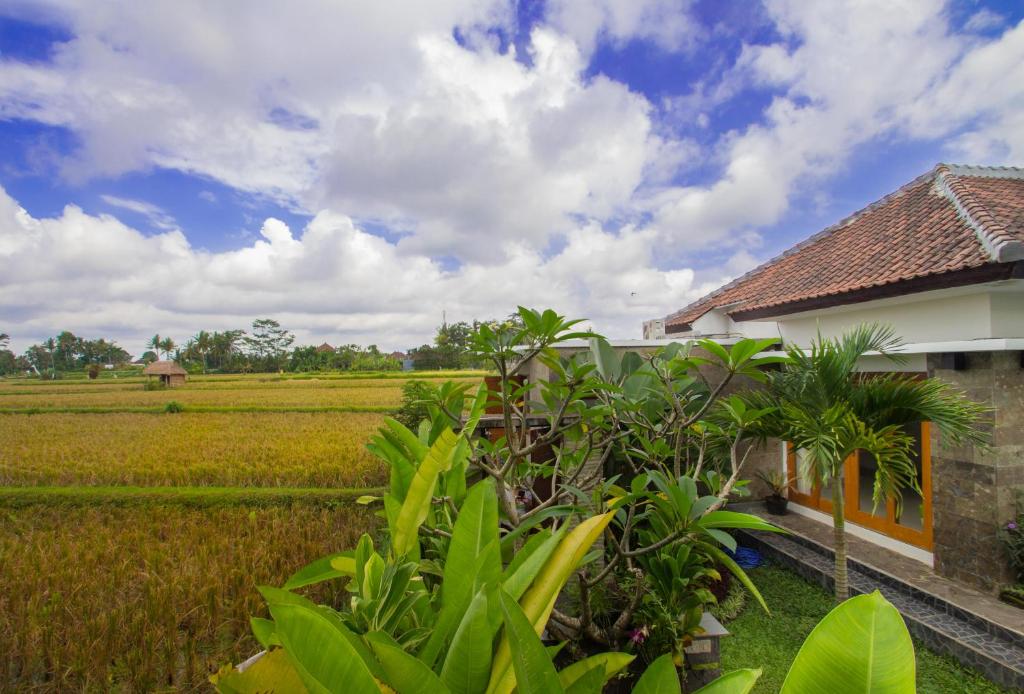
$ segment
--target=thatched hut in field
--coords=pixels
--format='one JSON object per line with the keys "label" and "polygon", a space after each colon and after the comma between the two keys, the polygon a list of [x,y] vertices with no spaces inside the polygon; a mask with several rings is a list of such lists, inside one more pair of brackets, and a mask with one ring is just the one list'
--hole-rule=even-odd
{"label": "thatched hut in field", "polygon": [[172,361],[155,361],[146,366],[143,372],[148,377],[158,376],[161,382],[166,386],[171,387],[180,385],[184,385],[187,379],[187,371],[177,363]]}

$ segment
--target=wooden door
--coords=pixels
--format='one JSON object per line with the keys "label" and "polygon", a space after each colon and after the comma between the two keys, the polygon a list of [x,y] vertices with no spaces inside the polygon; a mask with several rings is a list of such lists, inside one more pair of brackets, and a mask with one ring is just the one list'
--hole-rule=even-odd
{"label": "wooden door", "polygon": [[[933,545],[932,527],[930,431],[930,423],[924,423],[907,426],[907,432],[915,438],[914,461],[918,470],[918,479],[921,495],[911,490],[904,490],[902,507],[898,514],[895,502],[891,498],[875,508],[872,499],[872,491],[874,479],[874,459],[860,450],[844,462],[841,484],[844,496],[846,520],[907,543],[931,550]],[[828,513],[832,511],[831,496],[835,481],[825,489],[800,477],[799,451],[787,443],[787,471],[790,479],[795,480],[790,486],[789,499],[796,503]]]}
{"label": "wooden door", "polygon": [[932,526],[930,424],[926,422],[907,426],[906,432],[916,440],[912,456],[918,471],[918,482],[922,494],[909,489],[902,490],[902,508],[898,510],[894,499],[889,499],[875,507],[872,498],[875,465],[873,457],[862,451],[849,458],[845,464],[847,482],[845,486],[846,518],[850,521],[899,540],[929,550],[933,548]]}

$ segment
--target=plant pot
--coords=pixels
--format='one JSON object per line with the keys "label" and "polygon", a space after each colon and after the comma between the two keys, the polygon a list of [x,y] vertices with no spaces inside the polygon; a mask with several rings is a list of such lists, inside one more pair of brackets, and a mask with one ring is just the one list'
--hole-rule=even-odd
{"label": "plant pot", "polygon": [[788,499],[785,497],[776,495],[772,495],[765,498],[765,504],[768,512],[773,515],[787,515]]}

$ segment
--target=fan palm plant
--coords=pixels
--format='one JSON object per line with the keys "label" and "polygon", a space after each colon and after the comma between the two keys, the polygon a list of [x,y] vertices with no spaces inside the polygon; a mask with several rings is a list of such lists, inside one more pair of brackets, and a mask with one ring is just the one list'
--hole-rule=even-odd
{"label": "fan palm plant", "polygon": [[986,438],[978,426],[986,409],[937,379],[920,380],[896,373],[857,377],[857,360],[869,353],[878,353],[899,364],[902,360],[897,351],[902,345],[890,327],[872,324],[854,328],[838,339],[819,336],[808,351],[792,345],[786,348],[790,360],[778,371],[769,374],[768,388],[748,395],[754,407],[773,407],[772,414],[762,420],[763,434],[785,440],[802,452],[800,476],[823,487],[835,480],[832,508],[835,549],[835,597],[840,602],[848,597],[847,559],[844,500],[840,483],[844,460],[859,450],[874,456],[877,465],[872,488],[875,507],[893,498],[899,509],[904,488],[920,492],[915,464],[912,458],[914,439],[906,434],[903,426],[928,421],[938,428],[944,445],[954,446],[969,442],[984,445]]}

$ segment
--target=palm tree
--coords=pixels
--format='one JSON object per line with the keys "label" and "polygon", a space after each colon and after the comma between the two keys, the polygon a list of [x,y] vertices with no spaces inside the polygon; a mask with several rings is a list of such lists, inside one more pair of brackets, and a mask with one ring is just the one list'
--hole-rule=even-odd
{"label": "palm tree", "polygon": [[902,344],[890,328],[877,325],[862,325],[835,339],[817,338],[808,352],[791,345],[786,350],[789,360],[779,371],[768,373],[768,388],[747,394],[752,406],[773,408],[772,414],[765,418],[764,434],[785,440],[804,453],[800,475],[823,487],[836,479],[832,501],[835,550],[835,595],[837,602],[848,598],[847,556],[844,499],[840,487],[843,462],[860,449],[874,456],[877,464],[873,488],[873,501],[876,506],[891,498],[899,505],[902,500],[901,491],[909,487],[919,492],[916,467],[911,457],[914,440],[902,429],[905,425],[929,421],[938,428],[944,445],[954,446],[969,442],[984,445],[986,438],[977,427],[986,409],[944,383],[934,379],[916,380],[900,374],[874,374],[870,377],[857,377],[857,361],[868,352],[879,353],[898,363],[902,360],[895,352]]}
{"label": "palm tree", "polygon": [[162,350],[162,340],[159,334],[154,334],[146,346],[151,348],[158,353]]}
{"label": "palm tree", "polygon": [[159,344],[159,349],[164,352],[165,358],[170,359],[170,353],[175,350],[176,346],[172,338],[168,337],[161,340]]}
{"label": "palm tree", "polygon": [[207,356],[212,346],[212,339],[209,333],[201,329],[193,339],[195,349],[202,358],[203,366],[203,373],[205,374],[207,370]]}
{"label": "palm tree", "polygon": [[55,354],[57,347],[57,341],[52,336],[44,342],[44,346],[49,356],[50,364],[51,378],[55,377]]}
{"label": "palm tree", "polygon": [[9,343],[10,337],[7,333],[0,333],[0,349],[5,349]]}

